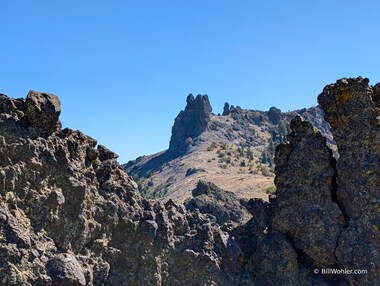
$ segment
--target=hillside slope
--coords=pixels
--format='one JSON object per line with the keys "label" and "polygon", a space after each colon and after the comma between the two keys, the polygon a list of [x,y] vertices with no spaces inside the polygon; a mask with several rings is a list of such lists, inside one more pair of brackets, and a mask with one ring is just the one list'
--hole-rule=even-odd
{"label": "hillside slope", "polygon": [[199,180],[213,182],[222,188],[233,192],[241,198],[268,198],[268,194],[274,191],[273,159],[275,146],[280,143],[285,141],[290,129],[289,124],[290,120],[299,114],[312,123],[332,142],[332,137],[328,125],[323,118],[323,113],[319,107],[315,107],[289,112],[284,112],[272,106],[268,112],[253,110],[246,110],[225,104],[223,115],[214,115],[208,97],[199,95],[195,98],[189,94],[185,109],[179,113],[173,126],[169,149],[156,154],[140,157],[124,166],[125,170],[138,182],[139,188],[146,198],[161,198],[182,201],[189,197]]}

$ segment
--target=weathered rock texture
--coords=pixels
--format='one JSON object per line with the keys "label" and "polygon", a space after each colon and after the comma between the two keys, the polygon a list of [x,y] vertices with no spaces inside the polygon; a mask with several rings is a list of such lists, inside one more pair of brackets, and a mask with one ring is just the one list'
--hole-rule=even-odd
{"label": "weathered rock texture", "polygon": [[215,184],[207,182],[199,181],[196,188],[192,192],[192,198],[187,200],[184,204],[187,209],[191,211],[199,210],[200,212],[212,214],[216,218],[217,224],[222,225],[228,223],[234,224],[236,223],[241,224],[249,219],[250,215],[248,211],[241,203],[238,197],[233,193],[224,191],[216,186]]}
{"label": "weathered rock texture", "polygon": [[336,190],[337,198],[347,216],[348,226],[344,228],[339,238],[336,256],[340,265],[348,269],[368,269],[370,275],[363,275],[349,276],[351,282],[360,285],[376,285],[380,280],[380,156],[380,101],[379,84],[372,86],[368,86],[369,79],[359,77],[338,80],[335,84],[328,85],[318,97],[318,101],[325,111],[326,119],[331,126],[340,156],[337,163]]}
{"label": "weathered rock texture", "polygon": [[195,99],[191,93],[187,98],[187,104],[184,110],[179,113],[175,120],[172,130],[172,134],[169,146],[169,150],[171,150],[174,152],[181,152],[185,151],[192,142],[192,140],[198,136],[207,129],[209,123],[211,118],[211,113],[212,109],[207,95],[197,95]]}
{"label": "weathered rock texture", "polygon": [[[170,200],[163,204],[141,198],[133,181],[116,161],[117,155],[81,132],[68,129],[61,130],[57,114],[61,108],[55,96],[36,96],[37,100],[12,99],[0,94],[0,285],[269,285],[379,285],[380,219],[380,156],[379,119],[380,85],[370,86],[365,78],[341,79],[325,88],[318,98],[337,142],[340,157],[336,160],[320,132],[300,117],[293,118],[288,141],[276,147],[276,177],[277,193],[268,203],[256,198],[242,204],[212,184],[202,182],[193,192],[194,198],[188,201],[188,209]],[[323,268],[355,270],[367,270],[368,274],[320,274]],[[271,118],[276,121],[276,110],[272,110]],[[36,113],[44,120],[38,123]]]}
{"label": "weathered rock texture", "polygon": [[278,146],[276,160],[276,174],[275,183],[277,187],[277,197],[272,206],[272,229],[287,234],[294,240],[299,248],[305,254],[305,259],[316,267],[326,267],[335,265],[336,261],[334,253],[340,232],[345,223],[345,219],[339,207],[333,200],[335,189],[335,160],[332,155],[332,151],[326,146],[326,140],[320,133],[316,131],[310,123],[304,121],[298,115],[291,123],[291,131],[287,142]]}
{"label": "weathered rock texture", "polygon": [[214,217],[196,212],[187,212],[184,207],[170,201],[163,205],[142,199],[136,189],[136,185],[115,160],[117,155],[81,132],[68,129],[60,130],[58,117],[60,106],[58,99],[53,95],[31,92],[26,99],[10,99],[2,94],[0,98],[0,285],[216,285],[228,285],[249,284],[250,279],[233,260],[232,249],[238,247],[216,223]]}

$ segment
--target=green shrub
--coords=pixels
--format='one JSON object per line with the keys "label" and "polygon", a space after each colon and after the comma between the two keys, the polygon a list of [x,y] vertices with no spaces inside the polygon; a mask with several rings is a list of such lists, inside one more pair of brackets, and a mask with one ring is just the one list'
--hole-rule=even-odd
{"label": "green shrub", "polygon": [[266,189],[266,193],[269,194],[275,194],[277,190],[277,187],[273,185],[274,186],[271,186]]}

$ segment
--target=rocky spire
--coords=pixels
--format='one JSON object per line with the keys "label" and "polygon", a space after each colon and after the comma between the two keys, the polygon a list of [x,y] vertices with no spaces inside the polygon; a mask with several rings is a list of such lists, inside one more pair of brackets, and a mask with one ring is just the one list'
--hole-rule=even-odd
{"label": "rocky spire", "polygon": [[192,94],[189,94],[186,100],[187,104],[184,110],[179,113],[175,120],[174,124],[172,128],[172,134],[169,147],[169,150],[180,152],[185,151],[195,138],[201,134],[202,132],[206,130],[210,121],[212,108],[207,95],[197,95],[195,99]]}
{"label": "rocky spire", "polygon": [[380,265],[375,262],[380,261],[379,247],[380,223],[380,129],[379,123],[380,109],[378,84],[373,87],[368,84],[369,80],[365,78],[345,78],[325,87],[323,91],[318,97],[318,101],[325,113],[325,118],[329,123],[340,154],[337,164],[336,191],[338,200],[341,204],[348,218],[349,224],[342,232],[337,243],[336,256],[341,266],[348,269],[367,269],[369,275],[354,275],[350,277],[352,285],[375,285],[380,279]]}
{"label": "rocky spire", "polygon": [[227,102],[225,102],[222,115],[225,116],[230,114],[231,112],[230,108],[230,104]]}

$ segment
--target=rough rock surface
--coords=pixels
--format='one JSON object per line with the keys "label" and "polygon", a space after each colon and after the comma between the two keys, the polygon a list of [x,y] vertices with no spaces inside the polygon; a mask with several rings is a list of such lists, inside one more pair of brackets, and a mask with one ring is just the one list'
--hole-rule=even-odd
{"label": "rough rock surface", "polygon": [[179,113],[175,120],[172,130],[172,135],[170,140],[169,149],[175,152],[181,152],[185,151],[195,137],[199,136],[204,130],[206,130],[210,121],[212,108],[207,95],[197,95],[195,99],[191,93],[187,98],[187,104],[184,110]]}
{"label": "rough rock surface", "polygon": [[276,174],[275,183],[277,187],[277,197],[272,206],[272,229],[290,235],[297,243],[300,250],[305,254],[305,258],[313,267],[326,267],[335,265],[336,261],[334,252],[340,231],[345,224],[345,219],[338,205],[333,201],[335,182],[335,160],[332,155],[332,151],[326,146],[326,139],[309,123],[304,121],[298,115],[291,123],[292,132],[288,137],[287,143],[278,146],[275,170]]}
{"label": "rough rock surface", "polygon": [[[236,243],[230,241],[228,233],[222,231],[212,216],[194,212],[187,212],[184,207],[169,201],[164,205],[142,199],[136,189],[136,185],[117,162],[115,154],[80,132],[68,129],[60,130],[57,115],[59,108],[57,98],[52,95],[40,97],[36,100],[11,99],[1,94],[0,104],[0,285],[7,285],[215,285],[250,284],[249,275],[239,269],[240,265],[230,267],[232,249],[236,248]],[[232,273],[227,269],[232,269],[239,274]],[[42,122],[36,121],[39,116]]]}
{"label": "rough rock surface", "polygon": [[193,198],[185,201],[184,205],[188,210],[193,211],[197,209],[202,213],[209,213],[216,217],[217,224],[222,225],[226,223],[233,223],[241,224],[249,219],[250,215],[248,211],[240,202],[239,198],[234,194],[230,192],[227,192],[217,187],[215,184],[207,182],[199,181],[196,188],[192,192]]}
{"label": "rough rock surface", "polygon": [[[318,99],[331,126],[340,156],[336,161],[321,134],[299,116],[292,120],[289,140],[276,148],[276,177],[277,193],[267,202],[253,198],[243,206],[251,213],[251,218],[230,228],[225,224],[222,229],[218,222],[227,213],[227,221],[242,207],[229,197],[217,194],[218,188],[204,182],[194,194],[196,198],[215,197],[226,208],[203,209],[205,199],[196,203],[191,211],[171,200],[164,203],[142,199],[138,192],[136,184],[116,161],[117,155],[81,132],[68,129],[59,130],[58,120],[51,111],[51,106],[60,107],[54,97],[44,97],[45,100],[26,103],[25,99],[12,99],[0,94],[0,285],[269,285],[377,285],[380,280],[380,232],[379,154],[380,146],[379,123],[380,85],[370,86],[365,78],[341,79],[324,89]],[[367,274],[338,274],[322,275],[320,271],[325,268],[356,270],[368,270]],[[34,122],[28,109],[38,110],[45,123]]]}
{"label": "rough rock surface", "polygon": [[359,77],[342,79],[333,84],[326,86],[318,98],[319,103],[325,111],[326,120],[330,123],[340,156],[337,164],[336,189],[337,199],[341,204],[347,216],[348,226],[344,228],[339,238],[336,256],[341,266],[350,269],[367,269],[371,275],[355,275],[349,277],[351,282],[360,285],[376,285],[380,280],[380,187],[380,101],[379,84],[370,87],[368,79]]}
{"label": "rough rock surface", "polygon": [[38,128],[42,132],[48,134],[48,135],[61,128],[61,124],[59,120],[59,116],[61,112],[61,106],[58,97],[52,94],[36,92],[37,91],[30,91],[27,96],[25,101],[26,107],[26,116],[31,126]]}

